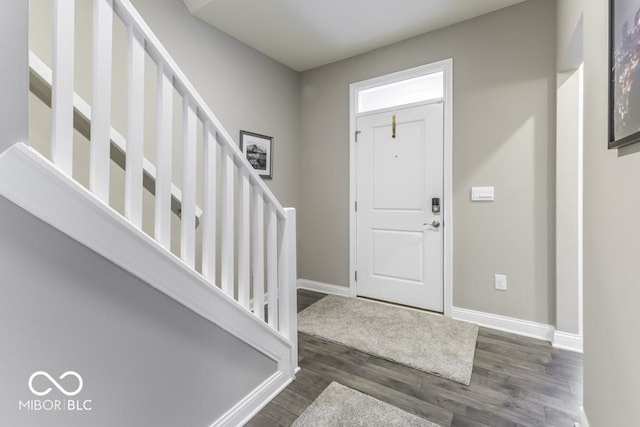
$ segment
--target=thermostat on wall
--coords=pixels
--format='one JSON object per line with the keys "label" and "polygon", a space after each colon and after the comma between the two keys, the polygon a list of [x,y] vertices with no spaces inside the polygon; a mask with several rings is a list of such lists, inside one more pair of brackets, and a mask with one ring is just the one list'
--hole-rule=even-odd
{"label": "thermostat on wall", "polygon": [[494,201],[495,197],[495,191],[493,186],[487,186],[483,187],[471,187],[471,197],[472,201]]}

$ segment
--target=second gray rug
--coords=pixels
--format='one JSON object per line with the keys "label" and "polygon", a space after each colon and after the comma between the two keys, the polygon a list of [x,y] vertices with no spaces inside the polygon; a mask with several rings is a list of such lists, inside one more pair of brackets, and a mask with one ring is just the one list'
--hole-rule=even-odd
{"label": "second gray rug", "polygon": [[438,425],[381,401],[333,381],[321,394],[302,414],[292,425],[292,427],[419,427],[440,427]]}
{"label": "second gray rug", "polygon": [[298,331],[354,348],[364,352],[467,385],[470,383],[478,329],[477,325],[442,317],[434,314],[358,299],[329,295],[309,307],[298,314]]}

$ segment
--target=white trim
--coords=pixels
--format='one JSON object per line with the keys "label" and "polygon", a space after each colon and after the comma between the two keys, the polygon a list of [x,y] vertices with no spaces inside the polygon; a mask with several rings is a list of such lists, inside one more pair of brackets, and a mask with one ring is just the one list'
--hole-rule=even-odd
{"label": "white trim", "polygon": [[452,307],[452,318],[470,322],[486,327],[529,337],[540,339],[547,341],[552,341],[554,330],[554,326],[535,322],[518,319],[494,314],[481,312],[457,307]]}
{"label": "white trim", "polygon": [[584,261],[584,192],[584,131],[584,63],[581,63],[578,72],[579,85],[578,92],[578,106],[579,110],[578,119],[578,302],[579,334],[582,342],[583,330],[583,305]]}
{"label": "white trim", "polygon": [[[360,90],[436,72],[444,71],[444,117],[443,196],[443,223],[444,241],[443,256],[444,314],[447,318],[452,316],[453,302],[453,59],[449,58],[444,60],[363,81],[350,84],[349,93],[350,116],[349,135],[349,156],[350,160],[349,235],[350,242],[349,251],[349,296],[355,297],[357,293],[355,276],[357,269],[357,250],[356,246],[357,238],[357,228],[355,207],[357,187],[356,178],[356,143],[355,139],[357,112],[357,103],[356,94]],[[396,109],[404,107],[397,105]]]}
{"label": "white trim", "polygon": [[297,289],[304,289],[308,290],[327,294],[331,294],[349,297],[353,296],[350,291],[350,288],[348,287],[325,283],[303,279],[298,279],[297,284]]}
{"label": "white trim", "polygon": [[0,155],[0,194],[24,209],[132,274],[211,322],[219,326],[277,362],[279,371],[290,377],[293,344],[207,281],[178,258],[166,250],[146,234],[131,224],[115,211],[101,202],[81,185],[68,178],[37,152],[23,144],[16,144]]}
{"label": "white trim", "polygon": [[356,252],[357,232],[357,217],[355,207],[357,190],[356,171],[356,126],[356,92],[359,86],[355,83],[350,85],[349,94],[349,109],[350,113],[349,132],[349,180],[349,242],[349,292],[351,297],[356,297],[356,292],[357,250]]}
{"label": "white trim", "polygon": [[583,351],[583,338],[579,335],[555,330],[553,338],[553,346],[562,349],[582,353]]}
{"label": "white trim", "polygon": [[294,380],[281,372],[276,372],[269,378],[250,393],[211,425],[211,427],[217,427],[228,426],[232,427],[245,425],[249,421]]}
{"label": "white trim", "polygon": [[443,250],[444,262],[443,276],[444,286],[444,317],[452,317],[453,299],[453,211],[454,206],[453,191],[453,102],[454,98],[453,93],[453,59],[443,60],[444,76],[444,147],[443,158],[444,187],[443,189],[445,202],[443,206],[443,218],[444,246]]}
{"label": "white trim", "polygon": [[590,427],[590,425],[587,416],[585,412],[584,407],[581,406],[579,410],[579,424],[577,424],[577,427]]}
{"label": "white trim", "polygon": [[452,317],[455,319],[471,322],[485,327],[552,342],[553,346],[560,349],[583,353],[583,340],[580,335],[555,330],[555,326],[495,314],[477,311],[463,308],[452,307]]}

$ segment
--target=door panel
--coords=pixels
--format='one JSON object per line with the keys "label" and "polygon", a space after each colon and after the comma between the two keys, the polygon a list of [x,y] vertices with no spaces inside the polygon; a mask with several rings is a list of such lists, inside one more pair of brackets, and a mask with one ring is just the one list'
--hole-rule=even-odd
{"label": "door panel", "polygon": [[392,230],[373,230],[372,242],[373,256],[373,275],[380,276],[385,276],[392,279],[401,279],[415,281],[419,283],[423,283],[423,237],[421,232],[396,231]]}
{"label": "door panel", "polygon": [[373,208],[377,210],[385,209],[398,210],[421,210],[424,192],[424,170],[422,166],[422,161],[424,157],[424,145],[421,141],[424,137],[424,122],[420,121],[402,123],[403,138],[393,139],[391,127],[388,123],[373,130],[373,166],[372,171],[373,185],[372,189],[374,201]]}
{"label": "door panel", "polygon": [[[442,102],[428,105],[359,117],[356,123],[360,134],[357,144],[357,266],[358,272],[357,295],[443,312],[443,229],[428,226],[434,219],[442,222],[441,213],[431,213],[431,198],[441,198],[441,212],[446,208],[443,193],[443,113]],[[394,139],[392,126],[394,114],[396,118],[396,130]]]}

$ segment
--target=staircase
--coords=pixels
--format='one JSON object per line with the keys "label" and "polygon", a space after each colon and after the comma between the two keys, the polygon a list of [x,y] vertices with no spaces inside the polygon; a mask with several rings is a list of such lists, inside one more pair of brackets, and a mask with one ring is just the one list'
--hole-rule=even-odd
{"label": "staircase", "polygon": [[[51,69],[33,53],[29,54],[31,92],[51,108],[51,143],[49,160],[23,140],[0,154],[0,194],[36,216],[276,361],[278,371],[251,394],[216,421],[212,425],[239,425],[293,379],[297,366],[296,287],[296,210],[283,207],[241,153],[235,142],[128,0],[94,0],[92,106],[74,92],[74,0],[56,0],[54,4],[53,52]],[[113,20],[119,20],[127,29],[127,132],[122,134],[112,125]],[[87,186],[74,179],[74,130],[89,139],[89,181]],[[119,213],[110,199],[115,190],[110,188],[112,163],[124,169],[124,209]],[[155,164],[145,154],[144,115],[156,115]],[[156,70],[155,109],[145,112],[145,69],[151,60]],[[151,194],[153,201],[153,229],[144,231],[145,211],[143,200]],[[182,104],[181,143],[174,141],[174,105]],[[175,152],[181,153],[181,163],[176,169]]]}

